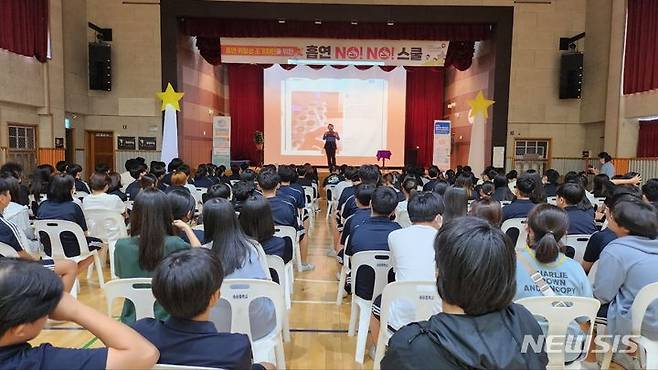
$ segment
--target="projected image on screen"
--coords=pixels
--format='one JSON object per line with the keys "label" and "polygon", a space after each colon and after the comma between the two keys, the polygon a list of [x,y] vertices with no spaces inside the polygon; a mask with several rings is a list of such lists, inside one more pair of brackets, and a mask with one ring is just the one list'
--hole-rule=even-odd
{"label": "projected image on screen", "polygon": [[322,138],[328,124],[332,123],[342,139],[338,142],[337,159],[339,163],[358,164],[375,162],[375,153],[381,149],[390,149],[401,164],[403,158],[405,77],[404,70],[385,72],[376,67],[368,70],[359,70],[351,66],[341,70],[328,67],[318,70],[300,66],[288,71],[275,66],[265,70],[265,138],[265,161],[271,163],[300,163],[309,162],[316,165],[326,164]]}

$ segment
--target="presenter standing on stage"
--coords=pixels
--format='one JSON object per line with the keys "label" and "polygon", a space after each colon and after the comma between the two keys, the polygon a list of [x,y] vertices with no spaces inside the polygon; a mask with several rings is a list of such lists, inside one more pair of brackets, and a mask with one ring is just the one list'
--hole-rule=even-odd
{"label": "presenter standing on stage", "polygon": [[329,130],[324,133],[323,138],[325,142],[324,147],[326,153],[328,166],[329,168],[336,166],[336,160],[337,140],[341,140],[338,132],[334,131],[334,127],[333,124],[329,124],[327,128]]}

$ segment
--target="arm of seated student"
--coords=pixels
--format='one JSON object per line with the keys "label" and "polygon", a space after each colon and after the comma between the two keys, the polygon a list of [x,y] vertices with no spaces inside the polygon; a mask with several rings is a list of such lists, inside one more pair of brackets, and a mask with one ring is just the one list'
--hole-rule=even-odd
{"label": "arm of seated student", "polygon": [[111,369],[151,369],[159,357],[159,352],[154,346],[131,328],[75,300],[70,294],[64,293],[58,305],[49,317],[55,320],[73,321],[89,331],[103,342],[108,349],[106,368]]}
{"label": "arm of seated student", "polygon": [[581,265],[586,273],[589,273],[593,264],[592,262],[584,261],[584,259],[581,263]]}
{"label": "arm of seated student", "polygon": [[174,220],[173,222],[173,226],[174,226],[184,231],[184,232],[188,238],[192,247],[200,247],[201,245],[200,241],[199,241],[191,227],[186,223],[180,220]]}

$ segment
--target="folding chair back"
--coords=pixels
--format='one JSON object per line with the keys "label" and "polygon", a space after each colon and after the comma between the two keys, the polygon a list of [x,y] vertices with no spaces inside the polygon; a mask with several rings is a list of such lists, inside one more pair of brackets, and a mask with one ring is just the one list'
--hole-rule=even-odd
{"label": "folding chair back", "polygon": [[0,256],[10,258],[19,258],[18,252],[12,247],[10,245],[0,242]]}
{"label": "folding chair back", "polygon": [[573,234],[571,235],[566,235],[563,239],[563,244],[567,247],[573,248],[575,252],[573,259],[580,263],[583,261],[585,251],[591,235],[587,234]]}
{"label": "folding chair back", "polygon": [[526,243],[527,235],[527,218],[510,218],[512,219],[505,220],[501,226],[501,230],[508,235],[508,230],[514,229],[518,230],[518,236],[516,240],[515,249],[519,250],[525,247]]}
{"label": "folding chair back", "polygon": [[120,298],[124,298],[132,302],[134,306],[137,320],[144,318],[154,318],[154,305],[155,301],[151,288],[151,278],[132,278],[130,279],[118,279],[107,282],[104,287],[108,315],[112,316],[112,306],[115,299]]}
{"label": "folding chair back", "polygon": [[[514,303],[522,305],[534,315],[544,317],[548,323],[548,329],[546,333],[546,348],[557,349],[562,349],[559,351],[554,350],[548,353],[548,362],[547,369],[564,369],[565,365],[565,353],[564,348],[567,338],[569,325],[577,318],[585,317],[590,320],[591,324],[588,333],[586,333],[586,340],[583,348],[589,348],[597,312],[600,306],[600,302],[593,298],[566,296],[540,296],[520,299]],[[575,361],[580,361],[584,358],[582,358]]]}

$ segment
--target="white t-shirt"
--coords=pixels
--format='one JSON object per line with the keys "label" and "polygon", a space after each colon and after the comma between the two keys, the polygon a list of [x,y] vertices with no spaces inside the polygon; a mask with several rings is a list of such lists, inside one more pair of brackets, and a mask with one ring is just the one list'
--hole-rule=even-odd
{"label": "white t-shirt", "polygon": [[[436,276],[434,243],[438,230],[432,227],[423,225],[412,225],[412,226],[391,232],[388,237],[388,243],[392,258],[392,263],[395,273],[396,281],[436,281]],[[397,329],[415,320],[415,309],[411,303],[403,300],[392,301],[389,326]],[[440,312],[441,306],[440,300],[435,308],[435,312]]]}
{"label": "white t-shirt", "polygon": [[125,205],[123,201],[117,196],[112,194],[102,193],[100,194],[91,194],[83,198],[82,207],[83,211],[91,209],[99,209],[118,212],[116,213],[123,214],[125,211]]}

